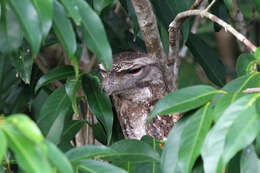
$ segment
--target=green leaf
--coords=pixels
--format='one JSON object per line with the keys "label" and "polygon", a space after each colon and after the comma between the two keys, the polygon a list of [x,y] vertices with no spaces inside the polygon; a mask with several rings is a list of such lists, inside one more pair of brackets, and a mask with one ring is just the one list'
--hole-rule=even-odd
{"label": "green leaf", "polygon": [[[249,109],[242,115],[239,116],[230,127],[226,136],[224,149],[223,156],[223,161],[226,165],[234,155],[240,150],[245,147],[253,141],[256,137],[259,130],[260,120],[259,114],[257,114],[254,104],[251,104]],[[256,102],[260,101],[258,98],[259,101]]]}
{"label": "green leaf", "polygon": [[43,37],[46,37],[48,34],[49,30],[50,30],[52,25],[53,11],[53,0],[31,0],[34,6],[37,11],[38,12],[41,30]]}
{"label": "green leaf", "polygon": [[72,25],[70,21],[66,16],[66,14],[63,7],[62,6],[59,2],[55,0],[54,3],[54,14],[53,27],[55,32],[57,36],[64,48],[67,54],[70,59],[74,59],[75,57],[73,56],[76,50],[77,45],[76,44],[76,40],[74,31]]}
{"label": "green leaf", "polygon": [[[0,142],[1,140],[0,149],[0,163],[1,163],[4,156],[7,150],[7,140],[2,130],[1,129],[1,125],[0,127]],[[0,124],[1,122],[3,120],[0,120]]]}
{"label": "green leaf", "polygon": [[179,169],[178,162],[178,155],[180,147],[182,133],[186,125],[188,120],[187,116],[184,116],[183,118],[178,121],[178,123],[176,123],[170,132],[167,138],[167,140],[164,146],[164,149],[161,158],[161,167],[164,173],[171,173],[175,170],[177,170]]}
{"label": "green leaf", "polygon": [[67,79],[65,78],[70,77],[74,75],[74,70],[72,66],[59,66],[54,69],[51,70],[41,77],[38,81],[35,87],[35,92],[37,92],[39,88],[40,88],[56,80]]}
{"label": "green leaf", "polygon": [[[223,1],[216,1],[212,7],[211,10],[213,14],[217,16],[221,19],[226,22],[228,22],[228,20],[230,16],[229,17],[229,12]],[[222,28],[219,24],[215,23],[214,22],[214,26],[215,32],[219,32]]]}
{"label": "green leaf", "polygon": [[253,0],[254,4],[255,2],[257,12],[260,13],[260,1],[258,0]]}
{"label": "green leaf", "polygon": [[228,11],[232,12],[232,0],[224,0],[225,6],[230,10]]}
{"label": "green leaf", "polygon": [[118,153],[114,150],[108,147],[101,145],[88,145],[84,146],[75,148],[72,149],[67,152],[66,151],[66,155],[71,162],[76,162],[87,159],[94,158],[102,158],[108,156],[118,155]]}
{"label": "green leaf", "polygon": [[236,70],[238,75],[241,76],[246,74],[250,74],[253,70],[254,72],[257,70],[254,70],[254,66],[253,65],[255,64],[254,60],[255,60],[253,56],[249,54],[244,54],[246,53],[242,54],[238,57],[238,59],[236,63]]}
{"label": "green leaf", "polygon": [[45,139],[44,143],[47,147],[47,156],[48,158],[52,163],[58,170],[59,172],[64,173],[73,173],[73,170],[71,164],[67,158],[55,145],[50,142],[46,140]]}
{"label": "green leaf", "polygon": [[[65,125],[64,131],[63,133],[60,141],[61,141],[58,146],[62,151],[68,151],[70,149],[70,145],[69,145],[71,140],[73,140],[73,139],[76,135],[83,125],[85,125],[85,121],[81,120],[70,120],[72,121],[68,121]],[[66,125],[67,123],[67,127]]]}
{"label": "green leaf", "polygon": [[87,46],[92,52],[96,54],[99,59],[106,69],[108,69],[112,67],[112,53],[111,48],[107,39],[103,25],[100,19],[90,6],[83,0],[78,0],[77,3],[82,20],[83,25],[82,30],[83,34],[83,38]]}
{"label": "green leaf", "polygon": [[[160,167],[160,164],[158,163],[154,163],[148,162],[150,163],[137,163],[134,165],[132,166],[136,169],[133,170],[134,173],[162,173],[162,171]],[[129,170],[128,172],[130,172]]]}
{"label": "green leaf", "polygon": [[[259,123],[258,116],[256,112],[254,103],[259,95],[247,95],[242,97],[229,106],[220,118],[215,125],[209,132],[205,140],[202,150],[202,156],[204,163],[204,168],[205,172],[221,172],[230,159],[240,150],[250,144],[256,136],[257,126]],[[229,141],[233,139],[235,141]],[[252,125],[252,129],[250,127]]]}
{"label": "green leaf", "polygon": [[65,117],[69,110],[70,110],[70,106],[71,104],[69,99],[66,93],[65,88],[66,87],[62,86],[61,87],[55,90],[47,99],[43,105],[40,111],[40,115],[37,122],[38,125],[42,131],[42,132],[46,137],[48,139],[54,143],[55,144],[59,144],[63,129]]}
{"label": "green leaf", "polygon": [[221,89],[224,90],[228,92],[235,92],[236,96],[237,95],[244,90],[248,88],[252,88],[259,87],[260,85],[260,73],[256,72],[249,75],[245,75],[238,78],[234,80],[233,80],[227,84]]}
{"label": "green leaf", "polygon": [[[258,47],[254,53],[254,58],[256,59],[260,59],[260,48]],[[259,4],[260,6],[260,3]]]}
{"label": "green leaf", "polygon": [[171,114],[179,112],[185,112],[191,110],[200,106],[204,104],[210,100],[218,93],[222,93],[222,91],[216,89],[210,86],[202,85],[196,85],[198,86],[194,86],[185,88],[172,92],[165,96],[157,103],[152,111],[148,120],[150,120],[156,116],[156,115]]}
{"label": "green leaf", "polygon": [[3,11],[2,14],[0,22],[0,52],[4,53],[8,53],[19,48],[22,42],[23,34],[18,21],[16,17],[9,7],[8,9],[7,6],[4,6],[4,2],[6,1],[2,1],[1,7],[2,5],[2,11],[6,10],[5,11],[5,15]]}
{"label": "green leaf", "polygon": [[159,162],[160,160],[159,154],[154,151],[152,147],[145,143],[141,141],[133,139],[127,139],[114,143],[110,148],[118,152],[118,155],[114,157],[107,157],[104,159],[112,161],[129,162]]}
{"label": "green leaf", "polygon": [[194,165],[196,160],[200,154],[201,148],[207,133],[210,128],[213,119],[212,108],[210,108],[210,104],[209,103],[206,105],[195,113],[195,114],[191,115],[187,121],[187,123],[184,128],[181,135],[181,139],[178,158],[178,163],[177,163],[182,171],[183,172],[187,173],[191,172],[192,168]]}
{"label": "green leaf", "polygon": [[35,123],[29,117],[24,114],[15,114],[8,116],[5,121],[11,124],[15,127],[25,136],[32,141],[38,144],[40,144],[41,143],[43,139],[43,134],[42,136],[41,132]]}
{"label": "green leaf", "polygon": [[65,89],[67,94],[71,101],[73,110],[76,115],[80,115],[79,114],[77,103],[77,93],[80,88],[81,81],[76,79],[70,79],[69,81],[68,79],[65,85]]}
{"label": "green leaf", "polygon": [[39,146],[38,146],[30,140],[29,140],[18,131],[17,131],[15,127],[8,123],[6,123],[1,128],[5,134],[8,140],[8,146],[13,152],[15,156],[17,162],[19,166],[23,171],[33,173],[52,173],[51,167],[47,161],[43,152]]}
{"label": "green leaf", "polygon": [[2,166],[0,164],[0,173],[5,173],[5,172]]}
{"label": "green leaf", "polygon": [[205,71],[206,74],[209,79],[217,85],[219,86],[223,86],[224,85],[226,80],[225,77],[226,77],[225,72],[225,68],[223,64],[222,64],[216,51],[210,47],[209,48],[208,44],[203,41],[200,37],[196,35],[190,34],[187,44],[188,47],[192,53],[195,59],[202,67]]}
{"label": "green leaf", "polygon": [[93,5],[95,10],[99,13],[97,14],[101,14],[102,10],[113,3],[115,1],[113,0],[96,0],[92,3],[95,3]]}
{"label": "green leaf", "polygon": [[258,134],[256,138],[255,146],[255,150],[258,157],[260,156],[260,132],[258,132]]}
{"label": "green leaf", "polygon": [[83,160],[79,162],[78,162],[76,166],[77,166],[78,170],[80,170],[80,172],[87,173],[103,173],[101,172],[108,173],[127,173],[126,171],[122,169],[107,163],[102,161],[92,160]]}
{"label": "green leaf", "polygon": [[42,37],[42,33],[40,28],[39,17],[33,5],[30,1],[31,0],[18,0],[20,1],[12,0],[8,0],[9,4],[11,8],[15,13],[22,27],[25,37],[29,43],[32,49],[32,53],[33,57],[38,53],[40,46]]}
{"label": "green leaf", "polygon": [[76,0],[61,0],[62,3],[65,9],[68,13],[68,16],[72,17],[72,18],[75,22],[78,26],[79,25],[81,21],[81,17],[79,13],[79,10],[76,3]]}
{"label": "green leaf", "polygon": [[15,54],[11,56],[10,55],[10,59],[13,65],[14,66],[17,73],[26,84],[30,84],[31,79],[31,75],[33,62],[33,58],[30,53],[23,51],[25,52],[20,51],[20,54]]}
{"label": "green leaf", "polygon": [[214,121],[217,122],[217,121],[223,114],[227,107],[235,101],[242,96],[246,95],[242,93],[230,92],[232,93],[228,93],[224,95],[220,98],[218,99],[220,100],[217,100],[214,110]]}
{"label": "green leaf", "polygon": [[111,146],[110,148],[105,146],[89,145],[81,147],[70,149],[66,154],[70,161],[74,163],[83,160],[91,158],[107,160],[115,162],[121,161],[119,162],[151,162],[156,161],[154,162],[159,162],[159,157],[158,153],[154,152],[152,148],[147,144],[143,142],[136,140],[126,139],[128,140],[123,140],[116,143]]}
{"label": "green leaf", "polygon": [[146,135],[142,137],[141,140],[142,141],[150,145],[153,149],[155,151],[160,154],[162,153],[162,149],[161,144],[162,146],[162,141],[159,140],[152,137],[148,135]]}
{"label": "green leaf", "polygon": [[240,162],[241,167],[240,172],[243,173],[252,173],[254,172],[259,173],[260,171],[260,161],[257,156],[255,151],[253,145],[249,145],[248,147],[243,150]]}
{"label": "green leaf", "polygon": [[112,133],[113,120],[113,116],[112,105],[109,98],[99,87],[100,86],[98,80],[98,78],[94,76],[88,74],[83,76],[82,84],[83,90],[88,102],[91,112],[96,116],[98,120],[100,120],[104,127],[106,131],[107,135],[107,142],[109,143],[111,139]]}

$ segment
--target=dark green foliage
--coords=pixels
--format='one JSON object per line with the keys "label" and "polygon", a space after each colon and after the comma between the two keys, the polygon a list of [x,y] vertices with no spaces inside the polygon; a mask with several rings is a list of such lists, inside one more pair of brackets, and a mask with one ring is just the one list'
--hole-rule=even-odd
{"label": "dark green foliage", "polygon": [[[183,59],[180,70],[179,81],[180,89],[168,94],[158,101],[151,112],[148,121],[157,116],[162,116],[169,114],[182,113],[184,117],[175,124],[166,141],[161,141],[148,136],[143,136],[141,140],[129,139],[123,139],[122,131],[112,103],[109,97],[100,87],[100,77],[99,70],[95,67],[90,69],[85,63],[82,68],[83,55],[91,57],[89,64],[96,65],[96,60],[108,69],[112,66],[112,54],[124,51],[146,51],[146,49],[131,0],[0,0],[0,158],[0,173],[22,172],[35,173],[86,173],[90,172],[133,173],[231,173],[235,172],[252,173],[260,171],[260,93],[252,90],[260,89],[260,78],[259,67],[260,47],[252,54],[245,53],[241,54],[238,50],[232,54],[237,56],[231,60],[236,61],[231,80],[227,76],[231,70],[220,56],[220,49],[213,38],[213,30],[218,31],[222,28],[218,25],[203,21],[196,35],[189,32],[195,18],[190,18],[181,26],[182,38],[181,47],[186,44],[188,48],[187,58]],[[174,0],[150,0],[157,20],[164,50],[168,54],[169,41],[168,36],[168,26],[177,14],[188,9],[194,1]],[[83,125],[93,129],[93,136],[101,145],[87,145],[75,148],[75,137]],[[219,0],[211,7],[211,12],[225,21],[229,23],[232,10],[232,0]],[[245,1],[241,0],[237,2],[241,8],[248,25],[252,14],[252,6],[257,7],[256,19],[259,19],[260,0]],[[254,39],[258,39],[256,34],[249,35]],[[95,121],[87,119],[93,114]],[[50,49],[54,49],[56,53],[49,53]],[[84,54],[84,45],[88,52]],[[119,9],[118,2],[122,3]],[[201,73],[202,68],[205,74]]]}

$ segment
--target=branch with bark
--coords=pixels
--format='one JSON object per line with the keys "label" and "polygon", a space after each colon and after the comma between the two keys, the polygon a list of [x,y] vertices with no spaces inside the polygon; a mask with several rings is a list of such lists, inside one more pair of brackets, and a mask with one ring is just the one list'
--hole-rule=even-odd
{"label": "branch with bark", "polygon": [[162,44],[158,27],[157,26],[157,22],[154,12],[153,14],[152,6],[149,0],[131,0],[132,3],[138,20],[139,26],[143,36],[147,50],[148,53],[158,58],[161,64],[163,72],[165,83],[166,83],[168,92],[172,91],[173,89],[172,83],[173,75],[169,69],[166,62],[167,61]]}

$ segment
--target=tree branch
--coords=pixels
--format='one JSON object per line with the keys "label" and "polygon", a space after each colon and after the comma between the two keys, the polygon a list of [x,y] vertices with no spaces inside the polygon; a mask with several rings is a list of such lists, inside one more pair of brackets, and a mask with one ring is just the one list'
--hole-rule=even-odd
{"label": "tree branch", "polygon": [[253,52],[256,50],[256,46],[243,35],[236,30],[230,25],[225,22],[216,16],[204,10],[189,10],[178,14],[174,20],[169,26],[169,31],[172,32],[176,32],[179,30],[181,23],[178,21],[180,20],[187,17],[200,15],[202,18],[205,17],[211,20],[212,21],[217,23],[225,29],[225,31],[227,31],[231,33],[233,35],[240,41],[244,44]]}
{"label": "tree branch", "polygon": [[135,10],[135,11],[138,21],[146,46],[148,53],[154,55],[160,59],[165,59],[166,57],[161,41],[159,31],[157,25],[157,21],[155,16],[152,10],[152,6],[149,0],[131,0],[132,3]]}

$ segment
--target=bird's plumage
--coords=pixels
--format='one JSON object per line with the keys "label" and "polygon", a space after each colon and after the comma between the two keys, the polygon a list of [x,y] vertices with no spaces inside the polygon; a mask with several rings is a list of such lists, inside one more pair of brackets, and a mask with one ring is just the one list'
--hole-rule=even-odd
{"label": "bird's plumage", "polygon": [[159,139],[165,139],[167,136],[175,121],[174,117],[167,115],[155,118],[147,125],[146,121],[149,114],[156,102],[164,96],[167,92],[165,83],[163,79],[163,75],[160,64],[156,58],[152,57],[148,54],[136,52],[125,52],[116,55],[113,57],[114,62],[111,70],[103,74],[104,80],[103,78],[102,87],[108,94],[112,95],[113,100],[118,116],[123,133],[126,138],[134,138],[139,139],[145,135],[149,135]]}

